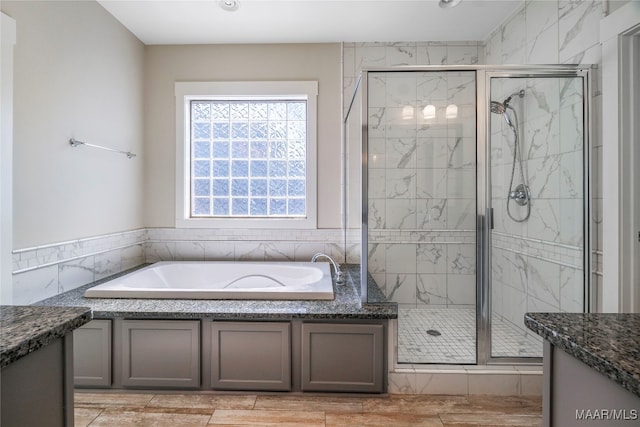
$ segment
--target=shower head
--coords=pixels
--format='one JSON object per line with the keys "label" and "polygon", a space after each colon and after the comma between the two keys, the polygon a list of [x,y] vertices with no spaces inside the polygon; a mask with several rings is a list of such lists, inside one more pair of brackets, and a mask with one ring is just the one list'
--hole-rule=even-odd
{"label": "shower head", "polygon": [[490,105],[490,109],[491,113],[502,115],[504,119],[508,126],[515,130],[514,125],[508,112],[507,111],[508,103],[502,103],[495,101],[491,101]]}
{"label": "shower head", "polygon": [[490,109],[491,113],[498,114],[503,114],[506,110],[504,104],[496,101],[491,101],[490,104]]}
{"label": "shower head", "polygon": [[490,109],[491,113],[502,115],[505,121],[513,129],[514,125],[508,112],[507,113],[507,108],[510,108],[509,104],[514,96],[524,97],[525,93],[524,89],[514,93],[513,93],[506,98],[502,103],[495,101],[490,101]]}

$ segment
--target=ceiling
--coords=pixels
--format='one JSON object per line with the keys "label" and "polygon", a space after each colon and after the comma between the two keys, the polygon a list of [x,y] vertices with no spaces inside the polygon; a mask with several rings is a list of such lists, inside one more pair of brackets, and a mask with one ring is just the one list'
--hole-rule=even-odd
{"label": "ceiling", "polygon": [[484,40],[490,33],[522,4],[524,0],[463,0],[457,7],[445,9],[438,6],[438,0],[240,0],[236,11],[227,11],[221,8],[218,0],[98,0],[98,2],[145,44],[221,44],[244,43],[307,43],[332,42],[436,41]]}

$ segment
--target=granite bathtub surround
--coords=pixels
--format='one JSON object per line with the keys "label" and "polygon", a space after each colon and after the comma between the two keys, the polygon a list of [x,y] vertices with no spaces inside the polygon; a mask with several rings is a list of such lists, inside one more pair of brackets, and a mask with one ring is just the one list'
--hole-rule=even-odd
{"label": "granite bathtub surround", "polygon": [[0,306],[0,328],[2,332],[0,342],[0,368],[4,368],[10,364],[64,336],[75,329],[89,322],[92,318],[91,310],[86,307],[75,306],[57,307],[29,306]]}
{"label": "granite bathtub surround", "polygon": [[640,314],[607,314],[597,313],[575,314],[549,313],[528,313],[525,318],[526,326],[547,340],[554,346],[559,348],[581,361],[596,371],[601,373],[640,398],[640,366],[638,362],[640,358]]}
{"label": "granite bathtub surround", "polygon": [[[225,230],[154,228],[137,230],[18,250],[14,250],[13,304],[30,304],[101,279],[147,262],[182,260],[293,261],[309,261],[314,254],[320,252],[328,254],[340,262],[345,262],[345,232],[339,229],[299,230],[261,230],[229,229]],[[347,261],[359,259],[357,237],[351,236],[347,245]]]}
{"label": "granite bathtub surround", "polygon": [[38,302],[40,306],[57,307],[83,306],[91,308],[94,318],[105,318],[124,317],[129,318],[194,319],[213,318],[221,320],[276,319],[397,319],[397,304],[387,301],[371,278],[368,281],[369,303],[360,304],[360,274],[358,265],[346,265],[342,268],[346,274],[346,281],[344,285],[334,285],[334,300],[322,301],[270,301],[244,300],[194,300],[130,299],[84,298],[84,290],[109,279],[104,279]]}

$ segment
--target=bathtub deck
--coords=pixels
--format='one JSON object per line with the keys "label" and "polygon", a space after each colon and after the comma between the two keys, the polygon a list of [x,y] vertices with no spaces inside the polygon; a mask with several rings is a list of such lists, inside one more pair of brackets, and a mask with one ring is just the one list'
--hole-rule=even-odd
{"label": "bathtub deck", "polygon": [[[78,306],[92,308],[94,318],[109,318],[120,317],[148,319],[160,318],[165,319],[194,319],[213,318],[221,320],[272,319],[284,320],[293,319],[396,319],[398,312],[396,303],[388,302],[373,280],[368,280],[369,303],[361,305],[359,292],[360,284],[360,274],[358,265],[343,266],[346,280],[344,285],[334,285],[334,299],[326,301],[318,300],[309,301],[237,300],[197,300],[177,299],[173,300],[153,299],[143,299],[85,298],[84,293],[86,289],[112,279],[117,276],[112,276],[41,301],[34,305],[59,306]],[[118,275],[127,274],[133,270],[128,270]]]}

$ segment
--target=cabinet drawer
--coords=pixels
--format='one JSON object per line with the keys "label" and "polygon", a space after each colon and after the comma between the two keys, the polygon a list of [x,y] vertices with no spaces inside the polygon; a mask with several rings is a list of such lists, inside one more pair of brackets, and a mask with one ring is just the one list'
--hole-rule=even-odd
{"label": "cabinet drawer", "polygon": [[214,322],[212,326],[211,349],[211,384],[213,389],[246,390],[270,390],[287,391],[291,389],[291,368],[290,323],[238,322]]}
{"label": "cabinet drawer", "polygon": [[200,346],[199,341],[200,321],[123,320],[121,324],[122,347],[122,371],[121,380],[123,386],[144,387],[191,388],[200,387]]}
{"label": "cabinet drawer", "polygon": [[374,392],[382,392],[384,387],[384,326],[379,324],[334,324],[306,323],[302,326],[302,391]]}

